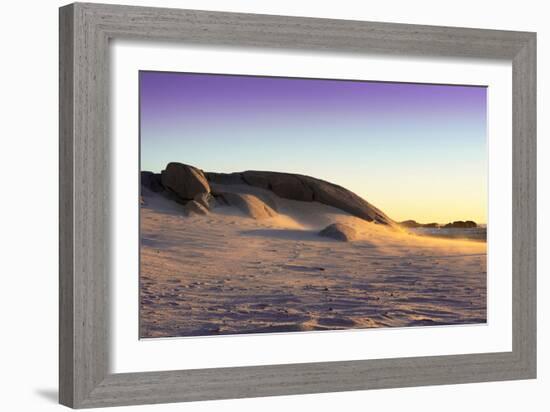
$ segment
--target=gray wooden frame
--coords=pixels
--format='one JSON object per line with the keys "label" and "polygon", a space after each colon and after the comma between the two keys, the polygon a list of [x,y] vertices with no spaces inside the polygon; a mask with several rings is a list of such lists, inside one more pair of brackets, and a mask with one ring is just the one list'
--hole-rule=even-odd
{"label": "gray wooden frame", "polygon": [[[290,17],[76,3],[60,8],[60,346],[60,403],[76,408],[343,391],[397,387],[536,378],[536,33]],[[108,96],[109,40],[114,38],[174,41],[201,44],[217,44],[305,50],[324,50],[363,53],[382,53],[507,59],[513,63],[513,347],[512,352],[298,364],[119,374],[109,374],[108,276],[109,242],[108,236],[109,106]]]}

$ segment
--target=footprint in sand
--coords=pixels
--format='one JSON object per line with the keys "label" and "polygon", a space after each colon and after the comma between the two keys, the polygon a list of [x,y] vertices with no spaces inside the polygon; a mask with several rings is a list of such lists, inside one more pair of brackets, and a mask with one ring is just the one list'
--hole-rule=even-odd
{"label": "footprint in sand", "polygon": [[321,267],[314,267],[298,265],[290,265],[286,264],[288,265],[282,265],[282,268],[295,271],[304,272],[318,272],[325,271],[325,268]]}

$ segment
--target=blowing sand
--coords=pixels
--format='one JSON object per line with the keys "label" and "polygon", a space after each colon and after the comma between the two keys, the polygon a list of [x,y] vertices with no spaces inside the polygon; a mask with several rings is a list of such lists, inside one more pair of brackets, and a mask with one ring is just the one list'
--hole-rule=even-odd
{"label": "blowing sand", "polygon": [[[218,206],[207,215],[184,216],[182,206],[150,191],[145,194],[141,210],[140,334],[143,338],[338,329],[484,323],[486,319],[486,244],[482,242],[424,237],[362,220],[338,209],[315,202],[302,202],[278,198],[269,192],[247,187],[248,192],[265,201],[277,210],[276,216],[255,220],[233,206]],[[352,242],[344,242],[320,237],[317,232],[332,223],[343,223],[356,229],[358,239]],[[224,191],[243,192],[243,187],[224,185]]]}

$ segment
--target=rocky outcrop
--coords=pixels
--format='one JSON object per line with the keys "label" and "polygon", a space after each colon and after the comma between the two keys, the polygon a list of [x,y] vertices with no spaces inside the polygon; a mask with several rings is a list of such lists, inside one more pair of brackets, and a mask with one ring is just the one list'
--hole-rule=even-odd
{"label": "rocky outcrop", "polygon": [[216,201],[214,197],[211,193],[201,193],[197,195],[196,195],[194,199],[197,202],[203,206],[207,209],[210,210],[215,207]]}
{"label": "rocky outcrop", "polygon": [[161,177],[162,185],[168,190],[176,195],[182,201],[194,200],[197,195],[210,193],[210,187],[204,173],[200,170],[192,166],[174,162],[168,164],[165,170],[162,171]]}
{"label": "rocky outcrop", "polygon": [[421,227],[421,224],[413,220],[407,220],[399,223],[402,227],[411,228],[416,228]]}
{"label": "rocky outcrop", "polygon": [[357,233],[355,229],[347,225],[339,223],[335,223],[328,226],[319,232],[320,236],[326,237],[337,240],[346,242],[351,241],[357,239]]}
{"label": "rocky outcrop", "polygon": [[428,224],[423,224],[422,227],[427,228],[438,228],[441,226],[437,223],[426,223]]}
{"label": "rocky outcrop", "polygon": [[219,200],[227,205],[236,207],[247,216],[259,220],[276,216],[277,214],[274,210],[259,198],[254,195],[250,194],[227,192],[217,192],[216,195]]}
{"label": "rocky outcrop", "polygon": [[432,223],[422,224],[417,222],[413,220],[407,220],[399,223],[402,227],[409,228],[437,228],[441,226],[437,223]]}
{"label": "rocky outcrop", "polygon": [[246,183],[242,178],[240,173],[228,173],[230,174],[225,173],[205,172],[205,175],[209,183],[213,184],[232,185],[241,185]]}
{"label": "rocky outcrop", "polygon": [[153,192],[158,193],[164,191],[164,187],[161,180],[161,174],[155,173],[148,171],[142,171],[140,175],[141,175],[141,186],[145,187]]}
{"label": "rocky outcrop", "polygon": [[[400,226],[406,228],[475,228],[479,226],[473,221],[456,221],[443,225],[436,223],[422,224],[410,219],[397,224],[381,211],[361,197],[339,185],[305,175],[265,171],[246,171],[238,173],[225,173],[205,172],[195,167],[181,163],[171,162],[161,174],[145,171],[141,172],[142,197],[155,192],[186,206],[186,213],[197,214],[205,214],[217,205],[225,204],[235,206],[248,216],[257,219],[263,219],[277,215],[277,199],[282,198],[306,202],[318,202],[341,210],[367,221],[392,226]],[[336,224],[327,227],[320,233],[324,236],[349,237],[355,236],[353,228],[344,225]],[[145,206],[146,202],[141,196],[140,204]]]}
{"label": "rocky outcrop", "polygon": [[188,215],[206,215],[209,213],[209,209],[202,204],[195,200],[194,200],[187,202],[184,207],[185,213]]}
{"label": "rocky outcrop", "polygon": [[455,221],[442,226],[445,228],[476,228],[477,224],[473,221]]}
{"label": "rocky outcrop", "polygon": [[413,220],[405,220],[407,221],[400,222],[399,225],[406,228],[475,228],[479,226],[473,221],[456,221],[442,225],[437,223],[432,223],[422,224],[417,222]]}
{"label": "rocky outcrop", "polygon": [[208,173],[207,176],[210,181],[222,184],[236,184],[228,182],[243,182],[249,185],[269,190],[283,198],[301,201],[316,201],[340,209],[365,220],[388,225],[396,225],[393,221],[381,211],[354,193],[338,185],[308,176],[296,174],[262,171],[244,171],[246,172],[228,174]]}
{"label": "rocky outcrop", "polygon": [[246,171],[241,174],[244,181],[250,185],[270,190],[278,196],[283,198],[301,201],[311,201],[315,200],[315,193],[312,187],[305,182],[305,176],[301,176],[293,174],[270,172]]}

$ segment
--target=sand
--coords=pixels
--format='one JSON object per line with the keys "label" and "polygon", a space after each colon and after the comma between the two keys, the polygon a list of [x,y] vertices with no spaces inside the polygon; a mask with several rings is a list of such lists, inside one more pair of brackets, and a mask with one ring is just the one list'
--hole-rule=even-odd
{"label": "sand", "polygon": [[[315,202],[291,201],[248,187],[247,192],[266,198],[277,211],[277,216],[255,220],[233,206],[218,206],[205,216],[184,216],[183,206],[150,192],[145,193],[141,211],[140,334],[142,338],[339,329],[486,323],[486,242],[423,237],[359,219],[332,207]],[[351,243],[320,237],[317,232],[332,223],[343,223],[357,230],[358,239]],[[242,187],[223,185],[225,191],[241,191]]]}

